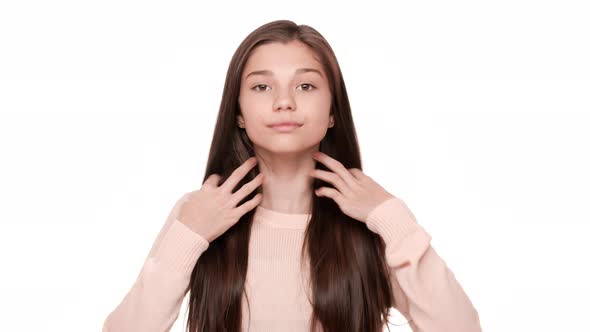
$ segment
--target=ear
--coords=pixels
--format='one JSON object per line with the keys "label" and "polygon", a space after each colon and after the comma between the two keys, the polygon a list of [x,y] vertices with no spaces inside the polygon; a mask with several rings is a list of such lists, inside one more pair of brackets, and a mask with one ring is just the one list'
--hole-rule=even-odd
{"label": "ear", "polygon": [[244,128],[244,122],[243,117],[242,115],[238,115],[237,118],[238,123],[238,127],[243,128]]}
{"label": "ear", "polygon": [[330,115],[329,129],[330,128],[334,126],[334,119],[333,115]]}

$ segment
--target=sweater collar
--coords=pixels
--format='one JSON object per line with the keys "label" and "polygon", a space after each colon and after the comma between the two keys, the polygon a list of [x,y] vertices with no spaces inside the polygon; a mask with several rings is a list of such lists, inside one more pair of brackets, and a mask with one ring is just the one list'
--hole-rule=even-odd
{"label": "sweater collar", "polygon": [[305,229],[309,221],[311,214],[292,214],[276,211],[261,207],[259,204],[255,209],[255,213],[253,219],[254,222],[266,225],[275,228],[300,229],[302,230]]}

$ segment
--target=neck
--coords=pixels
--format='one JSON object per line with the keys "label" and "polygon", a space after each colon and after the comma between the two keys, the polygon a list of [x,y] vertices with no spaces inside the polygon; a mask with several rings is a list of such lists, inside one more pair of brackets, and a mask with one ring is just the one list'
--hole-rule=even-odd
{"label": "neck", "polygon": [[256,154],[259,161],[259,169],[264,175],[262,186],[263,196],[260,206],[266,209],[282,213],[293,214],[305,214],[310,213],[313,194],[312,187],[314,178],[309,176],[309,172],[315,168],[316,161],[310,155],[316,150],[304,151],[306,152],[287,154]]}

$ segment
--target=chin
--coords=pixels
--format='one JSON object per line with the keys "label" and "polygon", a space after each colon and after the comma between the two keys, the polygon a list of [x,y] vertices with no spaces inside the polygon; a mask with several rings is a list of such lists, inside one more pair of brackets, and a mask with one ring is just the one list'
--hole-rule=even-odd
{"label": "chin", "polygon": [[260,151],[264,151],[269,154],[277,154],[277,155],[281,154],[285,155],[290,154],[294,155],[307,153],[320,143],[318,141],[316,144],[312,144],[303,146],[299,145],[295,146],[291,144],[279,145],[281,144],[273,144],[272,146],[262,145],[255,145],[255,149]]}

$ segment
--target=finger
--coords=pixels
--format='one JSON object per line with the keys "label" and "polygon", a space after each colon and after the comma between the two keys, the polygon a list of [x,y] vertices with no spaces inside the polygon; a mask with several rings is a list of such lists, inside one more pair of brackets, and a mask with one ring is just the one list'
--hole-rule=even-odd
{"label": "finger", "polygon": [[262,195],[261,193],[258,193],[250,200],[244,203],[238,207],[236,207],[236,213],[238,213],[239,218],[249,211],[256,207],[260,203]]}
{"label": "finger", "polygon": [[356,180],[352,174],[338,161],[327,155],[321,152],[317,152],[317,154],[314,154],[314,158],[320,162],[325,165],[331,170],[337,174],[351,187],[353,186]]}
{"label": "finger", "polygon": [[232,192],[236,186],[242,179],[257,163],[257,159],[255,157],[251,157],[245,161],[242,165],[235,169],[225,182],[221,185],[221,189],[227,192]]}
{"label": "finger", "polygon": [[211,174],[206,180],[203,184],[204,185],[209,185],[215,187],[217,187],[221,178],[222,177],[218,174]]}
{"label": "finger", "polygon": [[316,195],[321,196],[325,196],[330,198],[337,202],[339,204],[340,204],[341,194],[336,189],[327,187],[321,187],[315,190]]}
{"label": "finger", "polygon": [[245,184],[236,192],[231,196],[230,203],[233,206],[235,206],[254,190],[262,184],[263,178],[263,174],[259,173],[253,180]]}
{"label": "finger", "polygon": [[344,181],[340,176],[335,173],[318,169],[315,169],[310,172],[310,176],[316,177],[329,183],[335,186],[341,193],[348,194],[350,193],[351,189]]}
{"label": "finger", "polygon": [[363,171],[357,168],[351,168],[347,170],[358,180],[362,179],[365,175]]}

